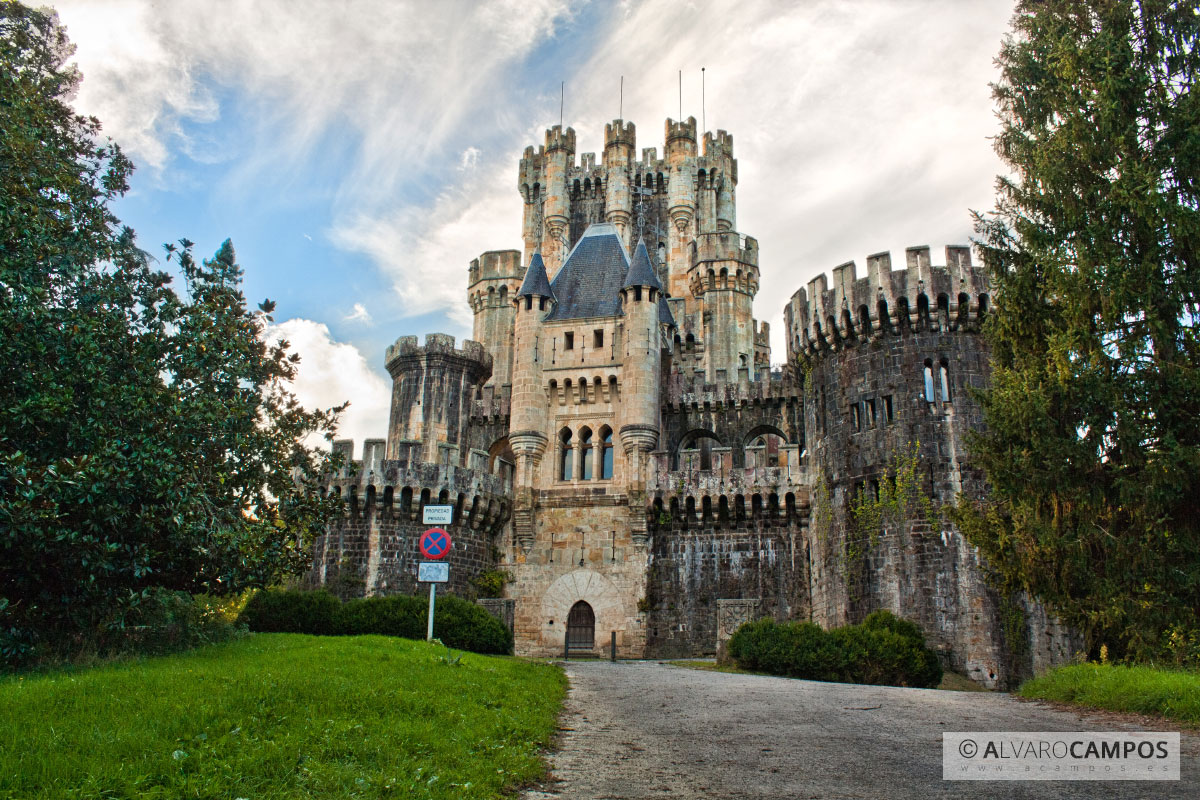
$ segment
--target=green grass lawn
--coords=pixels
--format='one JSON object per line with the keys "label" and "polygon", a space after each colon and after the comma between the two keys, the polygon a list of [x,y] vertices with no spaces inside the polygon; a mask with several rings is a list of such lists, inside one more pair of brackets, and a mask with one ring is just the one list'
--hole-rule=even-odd
{"label": "green grass lawn", "polygon": [[1065,702],[1108,710],[1160,715],[1192,725],[1200,725],[1200,673],[1159,669],[1148,667],[1133,667],[1093,664],[1081,664],[1057,668],[1022,685],[1018,692],[1022,697]]}
{"label": "green grass lawn", "polygon": [[178,655],[119,663],[91,669],[7,677],[0,684],[0,798],[310,798],[493,798],[544,773],[538,751],[550,741],[567,682],[557,666],[465,653],[457,665],[447,662],[445,647],[383,636],[324,637],[284,634],[260,634]]}

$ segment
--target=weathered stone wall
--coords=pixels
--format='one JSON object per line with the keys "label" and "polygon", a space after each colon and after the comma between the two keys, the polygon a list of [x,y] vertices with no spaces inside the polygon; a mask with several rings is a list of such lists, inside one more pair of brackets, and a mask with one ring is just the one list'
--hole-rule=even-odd
{"label": "weathered stone wall", "polygon": [[[425,463],[406,464],[390,461],[350,461],[330,483],[330,489],[342,498],[344,514],[314,541],[314,562],[306,582],[311,586],[324,586],[343,596],[369,596],[379,594],[413,593],[419,588],[416,579],[420,537],[430,526],[421,523],[424,504],[449,504],[454,506],[453,524],[444,526],[452,538],[452,550],[445,560],[451,565],[449,591],[469,594],[471,578],[496,565],[511,509],[505,477],[459,467]],[[352,453],[352,442],[339,442],[339,446]]]}
{"label": "weathered stone wall", "polygon": [[648,609],[646,653],[647,657],[674,658],[716,654],[718,639],[718,609],[720,600],[741,599],[755,600],[760,615],[784,619],[806,617],[808,611],[805,543],[799,525],[785,521],[751,520],[724,526],[714,523],[689,525],[682,519],[654,526],[652,555],[647,590]]}

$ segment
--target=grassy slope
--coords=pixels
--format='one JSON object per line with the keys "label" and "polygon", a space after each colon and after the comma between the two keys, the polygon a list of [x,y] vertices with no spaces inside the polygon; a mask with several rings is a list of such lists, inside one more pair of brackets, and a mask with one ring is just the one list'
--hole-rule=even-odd
{"label": "grassy slope", "polygon": [[1200,673],[1166,670],[1147,667],[1132,667],[1092,664],[1080,664],[1055,669],[1022,685],[1018,694],[1027,698],[1066,702],[1110,710],[1159,715],[1200,726]]}
{"label": "grassy slope", "polygon": [[281,634],[260,635],[179,655],[111,665],[90,670],[8,678],[0,682],[0,797],[300,798],[305,797],[489,798],[543,773],[537,751],[549,741],[566,685],[561,670],[548,665],[466,654],[457,666],[444,662],[445,648],[391,637],[317,637]]}

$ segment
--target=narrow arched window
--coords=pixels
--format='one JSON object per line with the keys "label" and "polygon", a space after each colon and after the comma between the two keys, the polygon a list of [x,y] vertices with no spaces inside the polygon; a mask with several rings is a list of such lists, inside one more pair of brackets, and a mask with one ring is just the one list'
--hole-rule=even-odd
{"label": "narrow arched window", "polygon": [[926,359],[924,363],[924,389],[926,402],[931,404],[935,402],[933,373],[932,366],[932,360]]}
{"label": "narrow arched window", "polygon": [[592,441],[592,430],[585,428],[581,430],[580,441],[580,480],[590,480],[593,478]]}
{"label": "narrow arched window", "polygon": [[564,428],[560,433],[560,440],[561,446],[559,478],[564,481],[572,479],[572,433],[569,428]]}
{"label": "narrow arched window", "polygon": [[948,376],[948,360],[941,357],[939,365],[940,388],[942,403],[951,403],[950,386]]}
{"label": "narrow arched window", "polygon": [[613,435],[611,429],[605,428],[601,430],[602,443],[601,472],[601,479],[611,479],[613,475]]}

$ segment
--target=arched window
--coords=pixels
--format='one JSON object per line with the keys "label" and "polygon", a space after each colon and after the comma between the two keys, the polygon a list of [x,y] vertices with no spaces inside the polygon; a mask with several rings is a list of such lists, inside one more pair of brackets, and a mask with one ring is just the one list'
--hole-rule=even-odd
{"label": "arched window", "polygon": [[607,427],[603,427],[600,432],[602,444],[601,469],[600,479],[612,479],[613,473],[613,437],[612,430]]}
{"label": "arched window", "polygon": [[950,387],[948,377],[948,360],[944,357],[940,359],[939,367],[940,385],[941,398],[943,403],[951,403]]}
{"label": "arched window", "polygon": [[580,480],[589,480],[593,479],[592,440],[593,435],[591,430],[585,427],[581,430],[580,437]]}
{"label": "arched window", "polygon": [[572,479],[572,433],[569,428],[563,428],[559,435],[561,446],[559,478],[564,481]]}
{"label": "arched window", "polygon": [[932,366],[932,360],[926,359],[924,363],[924,389],[926,402],[931,404],[935,402],[933,373]]}

